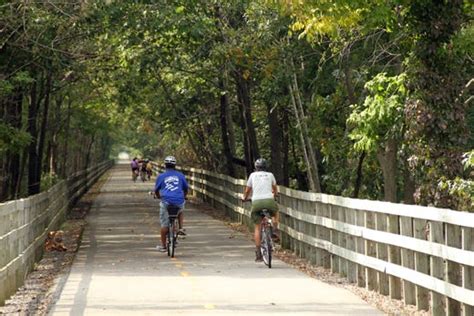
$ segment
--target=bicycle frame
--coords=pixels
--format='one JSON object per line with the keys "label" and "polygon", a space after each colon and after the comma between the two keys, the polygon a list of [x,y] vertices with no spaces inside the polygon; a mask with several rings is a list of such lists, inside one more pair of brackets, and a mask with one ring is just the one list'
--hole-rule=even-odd
{"label": "bicycle frame", "polygon": [[174,257],[174,252],[176,247],[177,233],[177,224],[179,212],[180,208],[174,205],[168,205],[167,208],[169,221],[168,226],[167,242],[168,256]]}
{"label": "bicycle frame", "polygon": [[271,216],[267,209],[265,209],[260,211],[262,217],[260,225],[260,250],[264,261],[267,266],[271,269],[272,254],[273,248],[273,244],[271,236],[272,235],[273,225]]}

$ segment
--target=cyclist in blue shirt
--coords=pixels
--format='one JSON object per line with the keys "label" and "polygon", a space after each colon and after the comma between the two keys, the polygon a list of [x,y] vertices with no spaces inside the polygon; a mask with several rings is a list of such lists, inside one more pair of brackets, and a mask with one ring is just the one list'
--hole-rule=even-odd
{"label": "cyclist in blue shirt", "polygon": [[166,237],[168,230],[169,221],[167,207],[169,205],[179,206],[180,210],[178,214],[179,230],[178,235],[185,235],[183,227],[183,212],[186,196],[188,192],[188,184],[183,174],[175,169],[176,165],[176,159],[172,156],[167,156],[164,161],[166,170],[165,172],[159,175],[156,181],[155,188],[155,193],[158,198],[161,198],[160,207],[161,240],[161,245],[157,246],[157,249],[161,252],[166,252]]}

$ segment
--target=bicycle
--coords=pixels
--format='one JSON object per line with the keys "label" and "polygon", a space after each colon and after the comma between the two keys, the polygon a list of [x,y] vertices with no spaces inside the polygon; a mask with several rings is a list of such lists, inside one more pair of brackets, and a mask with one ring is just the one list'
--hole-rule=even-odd
{"label": "bicycle", "polygon": [[260,249],[264,263],[270,268],[272,267],[272,261],[273,243],[272,239],[273,229],[273,224],[271,215],[267,209],[262,209],[264,210],[259,211],[262,218],[261,221],[261,232]]}
{"label": "bicycle", "polygon": [[147,172],[145,170],[141,170],[140,173],[140,177],[143,183],[144,182],[147,180]]}
{"label": "bicycle", "polygon": [[[273,222],[272,217],[268,209],[263,209],[258,211],[259,215],[261,216],[260,229],[260,252],[262,256],[263,261],[270,269],[272,266],[272,253],[274,248],[273,243],[272,237],[273,233]],[[244,202],[247,202],[251,200],[241,200]]]}
{"label": "bicycle", "polygon": [[177,242],[178,232],[178,216],[180,209],[180,207],[175,205],[167,205],[168,217],[169,219],[168,224],[167,243],[166,241],[167,247],[167,252],[168,256],[174,258],[175,250]]}

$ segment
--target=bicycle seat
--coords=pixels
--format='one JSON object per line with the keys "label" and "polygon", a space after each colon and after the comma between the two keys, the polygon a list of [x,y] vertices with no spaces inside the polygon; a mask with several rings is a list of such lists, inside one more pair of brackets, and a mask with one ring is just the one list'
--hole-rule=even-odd
{"label": "bicycle seat", "polygon": [[176,217],[177,216],[180,209],[180,207],[175,205],[169,205],[168,204],[167,209],[169,216],[174,217]]}

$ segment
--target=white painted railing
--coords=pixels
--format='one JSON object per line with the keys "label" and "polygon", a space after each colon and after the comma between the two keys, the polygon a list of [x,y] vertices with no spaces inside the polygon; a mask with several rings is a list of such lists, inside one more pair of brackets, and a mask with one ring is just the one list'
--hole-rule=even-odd
{"label": "white painted railing", "polygon": [[[280,194],[279,199],[281,242],[283,247],[293,250],[297,255],[309,259],[312,263],[323,266],[343,275],[358,285],[415,305],[420,309],[430,310],[434,315],[474,315],[474,213],[461,212],[445,209],[346,198],[316,193],[301,192],[284,187],[279,187]],[[183,168],[194,194],[217,208],[221,209],[235,220],[251,225],[249,218],[249,205],[243,205],[240,200],[246,181],[200,169]]]}
{"label": "white painted railing", "polygon": [[90,188],[93,183],[109,168],[113,165],[113,161],[107,161],[83,171],[75,173],[66,180],[62,180],[47,191],[22,199],[10,201],[0,204],[0,305],[23,284],[24,279],[35,263],[42,255],[44,241],[48,232],[57,228],[64,220],[67,209]]}

